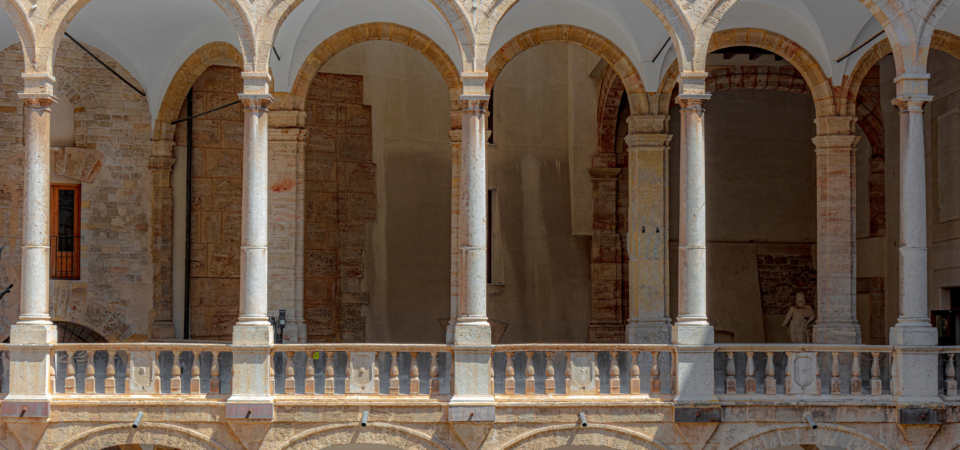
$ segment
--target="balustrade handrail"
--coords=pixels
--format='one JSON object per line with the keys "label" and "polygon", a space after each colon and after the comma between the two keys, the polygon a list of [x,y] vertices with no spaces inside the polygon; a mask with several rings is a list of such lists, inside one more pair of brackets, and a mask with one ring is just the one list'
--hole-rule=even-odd
{"label": "balustrade handrail", "polygon": [[498,353],[509,352],[538,351],[602,352],[619,351],[635,351],[642,352],[647,351],[672,352],[676,347],[672,345],[662,344],[508,344],[494,346],[493,352]]}
{"label": "balustrade handrail", "polygon": [[960,353],[960,346],[951,346],[947,347],[939,347],[939,352],[945,354],[953,353],[955,354]]}
{"label": "balustrade handrail", "polygon": [[134,342],[132,343],[63,343],[53,344],[53,350],[58,351],[110,350],[139,351],[172,351],[176,350],[189,351],[209,351],[232,352],[232,346],[228,344],[210,344],[208,343],[202,344]]}
{"label": "balustrade handrail", "polygon": [[435,352],[439,353],[448,352],[452,352],[453,347],[445,344],[377,344],[373,343],[357,344],[338,344],[320,343],[316,344],[304,343],[298,343],[296,344],[277,344],[272,347],[272,352],[309,352],[313,351],[336,352],[367,352],[371,351],[390,352],[411,352],[426,353]]}
{"label": "balustrade handrail", "polygon": [[714,344],[718,352],[740,352],[755,351],[826,352],[836,351],[845,352],[854,352],[867,353],[871,352],[888,353],[894,350],[894,346],[886,345],[848,344],[789,344],[767,343],[752,344],[746,343],[735,343],[731,344]]}

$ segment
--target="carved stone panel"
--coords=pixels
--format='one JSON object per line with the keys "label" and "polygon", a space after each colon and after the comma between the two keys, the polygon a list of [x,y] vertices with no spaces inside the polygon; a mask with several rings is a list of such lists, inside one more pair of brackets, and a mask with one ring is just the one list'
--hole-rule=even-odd
{"label": "carved stone panel", "polygon": [[374,394],[378,393],[378,386],[375,385],[374,380],[375,353],[371,352],[357,352],[351,354],[349,365],[349,386],[348,393],[355,394]]}
{"label": "carved stone panel", "polygon": [[567,388],[569,395],[595,395],[599,393],[599,384],[597,381],[597,375],[596,357],[595,353],[589,352],[574,352],[570,354],[570,358],[568,363],[569,377]]}
{"label": "carved stone panel", "polygon": [[793,355],[793,385],[790,393],[795,394],[799,394],[816,395],[820,393],[817,391],[820,380],[817,377],[817,363],[816,353],[797,353]]}
{"label": "carved stone panel", "polygon": [[130,358],[130,394],[145,394],[156,393],[157,387],[154,386],[155,352],[132,352]]}

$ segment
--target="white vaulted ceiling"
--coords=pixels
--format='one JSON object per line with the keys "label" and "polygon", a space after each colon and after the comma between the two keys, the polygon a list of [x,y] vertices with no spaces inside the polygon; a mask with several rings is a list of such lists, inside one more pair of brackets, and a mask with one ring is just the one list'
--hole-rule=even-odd
{"label": "white vaulted ceiling", "polygon": [[[154,118],[173,75],[194,51],[209,42],[222,41],[238,46],[237,34],[224,12],[211,0],[92,0],[77,15],[66,30],[76,38],[107,53],[125,67],[145,87]],[[492,57],[500,46],[519,33],[542,26],[568,24],[588,29],[606,37],[623,50],[641,72],[646,89],[655,90],[663,74],[676,58],[671,45],[655,61],[651,61],[668,37],[668,33],[656,15],[640,0],[520,0],[503,18],[492,37],[488,57]],[[415,29],[434,40],[460,69],[461,62],[456,39],[446,20],[430,0],[305,0],[291,14],[278,32],[275,47],[281,58],[270,57],[276,91],[288,91],[305,59],[315,47],[337,32],[355,25],[372,22],[392,22]],[[813,55],[836,85],[840,85],[844,74],[849,74],[860,57],[871,45],[839,63],[835,60],[881,31],[880,25],[858,0],[739,0],[720,21],[717,30],[750,27],[777,32],[800,44]],[[959,2],[950,7],[938,24],[939,29],[960,35],[960,6]],[[18,37],[8,16],[0,13],[0,49],[18,42]]]}

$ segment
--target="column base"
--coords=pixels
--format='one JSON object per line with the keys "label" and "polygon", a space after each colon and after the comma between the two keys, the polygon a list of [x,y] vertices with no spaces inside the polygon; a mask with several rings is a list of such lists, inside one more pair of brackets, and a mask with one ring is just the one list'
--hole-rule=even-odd
{"label": "column base", "polygon": [[921,347],[926,346],[935,346],[939,343],[936,329],[932,325],[920,326],[902,326],[898,324],[890,329],[890,339],[889,344],[895,346]]}
{"label": "column base", "polygon": [[710,345],[714,344],[714,330],[712,326],[708,325],[686,325],[678,324],[672,327],[672,344],[679,345]]}
{"label": "column base", "polygon": [[644,322],[628,323],[626,327],[627,344],[670,344],[674,327],[673,328],[667,320],[661,322]]}
{"label": "column base", "polygon": [[818,324],[814,325],[812,339],[813,343],[824,344],[859,344],[861,339],[860,328],[858,324]]}
{"label": "column base", "polygon": [[239,324],[234,326],[233,331],[233,345],[248,346],[272,346],[274,343],[274,331],[272,326],[268,325],[243,325]]}
{"label": "column base", "polygon": [[57,327],[51,323],[45,324],[37,324],[29,323],[21,324],[19,323],[12,326],[10,330],[10,344],[15,345],[48,345],[57,343]]}
{"label": "column base", "polygon": [[460,346],[473,347],[490,346],[492,342],[491,329],[488,322],[470,322],[464,323],[458,322],[454,327],[453,345]]}

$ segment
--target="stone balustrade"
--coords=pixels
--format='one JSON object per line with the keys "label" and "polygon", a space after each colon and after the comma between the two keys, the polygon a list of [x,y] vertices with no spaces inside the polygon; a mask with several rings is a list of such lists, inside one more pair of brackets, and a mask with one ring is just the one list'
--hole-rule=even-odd
{"label": "stone balustrade", "polygon": [[222,395],[225,399],[230,392],[232,357],[229,345],[206,344],[116,343],[117,344],[58,344],[51,347],[51,393],[71,395],[121,394],[138,395],[170,394],[175,395]]}
{"label": "stone balustrade", "polygon": [[446,345],[342,344],[286,344],[274,346],[271,359],[271,380],[269,384],[273,395],[373,395],[446,397],[450,395],[453,378],[451,369],[453,358],[451,347]]}
{"label": "stone balustrade", "polygon": [[526,345],[501,345],[495,347],[490,381],[492,390],[499,400],[508,401],[514,396],[543,395],[549,396],[560,395],[570,397],[605,395],[622,395],[637,399],[642,398],[670,400],[673,394],[672,383],[676,373],[675,366],[676,357],[671,345],[579,344],[530,344]]}
{"label": "stone balustrade", "polygon": [[955,402],[960,401],[960,396],[957,389],[957,360],[960,353],[960,347],[942,347],[940,350],[940,366],[938,381],[938,388],[941,397],[945,401],[951,401]]}
{"label": "stone balustrade", "polygon": [[718,346],[715,356],[715,392],[722,401],[790,401],[783,397],[801,396],[804,401],[829,400],[844,396],[872,397],[885,402],[891,399],[891,385],[896,375],[893,362],[894,354],[891,346],[846,345],[821,345],[809,344],[797,345],[775,344],[729,344]]}

